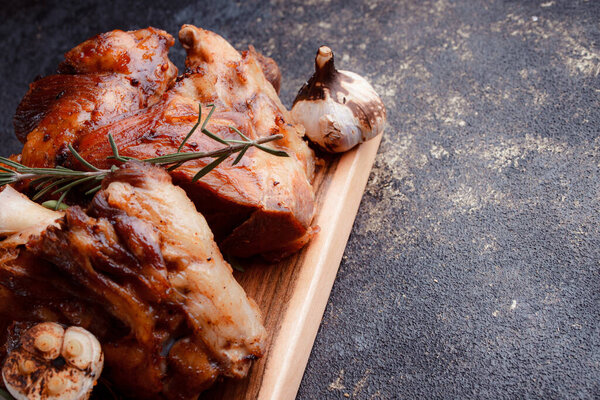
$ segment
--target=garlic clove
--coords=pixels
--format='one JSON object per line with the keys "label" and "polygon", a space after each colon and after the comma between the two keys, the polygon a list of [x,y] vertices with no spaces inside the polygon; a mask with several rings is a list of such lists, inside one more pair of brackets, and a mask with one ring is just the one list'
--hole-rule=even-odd
{"label": "garlic clove", "polygon": [[83,400],[89,397],[87,393],[88,389],[84,372],[72,367],[66,367],[60,370],[52,368],[47,369],[35,383],[27,389],[28,399],[51,400]]}
{"label": "garlic clove", "polygon": [[329,152],[343,152],[382,133],[386,122],[386,111],[383,103],[371,85],[363,77],[348,71],[339,71],[335,69],[333,53],[329,47],[321,45],[315,58],[315,73],[311,78],[300,90],[294,101],[291,113],[295,122],[304,125],[306,134],[310,141]]}
{"label": "garlic clove", "polygon": [[26,400],[30,398],[28,396],[29,388],[34,387],[44,374],[47,368],[46,364],[35,358],[31,357],[31,354],[22,349],[18,349],[10,353],[5,360],[2,370],[2,378],[7,389],[16,400]]}
{"label": "garlic clove", "polygon": [[88,331],[79,327],[71,327],[65,330],[61,325],[54,323],[41,323],[31,328],[22,335],[20,339],[21,346],[9,353],[2,368],[2,378],[8,391],[17,399],[38,400],[84,400],[88,399],[95,384],[101,373],[103,365],[103,355],[100,344],[96,338]]}
{"label": "garlic clove", "polygon": [[65,378],[58,374],[52,374],[52,376],[47,377],[46,392],[51,396],[56,396],[62,393],[67,387],[68,383]]}
{"label": "garlic clove", "polygon": [[21,341],[23,348],[33,354],[36,354],[47,360],[51,360],[57,358],[60,354],[63,342],[64,330],[62,326],[58,324],[50,322],[45,323],[41,323],[31,328],[21,337]]}
{"label": "garlic clove", "polygon": [[19,371],[23,376],[29,375],[35,371],[38,367],[39,363],[38,365],[34,360],[22,358],[19,360],[18,367]]}
{"label": "garlic clove", "polygon": [[5,236],[11,235],[23,231],[39,227],[39,231],[45,229],[48,225],[53,224],[65,214],[63,212],[53,211],[42,206],[34,202],[21,193],[9,186],[5,186],[0,192],[0,235]]}
{"label": "garlic clove", "polygon": [[101,346],[97,339],[91,333],[84,329],[79,327],[69,327],[66,331],[64,337],[63,345],[61,353],[66,362],[82,370],[88,369],[93,373],[102,369],[102,355]]}

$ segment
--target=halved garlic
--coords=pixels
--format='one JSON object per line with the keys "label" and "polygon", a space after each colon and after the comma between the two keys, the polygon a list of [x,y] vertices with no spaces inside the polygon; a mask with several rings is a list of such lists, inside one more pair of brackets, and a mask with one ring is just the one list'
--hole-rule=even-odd
{"label": "halved garlic", "polygon": [[81,327],[70,327],[66,330],[59,324],[49,322],[35,325],[24,333],[20,339],[20,346],[13,350],[7,357],[2,369],[2,377],[8,391],[18,400],[83,400],[88,399],[95,384],[101,373],[103,366],[103,356],[99,342],[91,333]]}
{"label": "halved garlic", "polygon": [[300,90],[294,101],[291,113],[295,122],[304,125],[309,140],[328,152],[343,152],[382,133],[386,122],[386,111],[383,103],[373,88],[363,77],[348,71],[335,70],[333,52],[328,46],[320,46],[315,59],[315,73],[310,79]]}

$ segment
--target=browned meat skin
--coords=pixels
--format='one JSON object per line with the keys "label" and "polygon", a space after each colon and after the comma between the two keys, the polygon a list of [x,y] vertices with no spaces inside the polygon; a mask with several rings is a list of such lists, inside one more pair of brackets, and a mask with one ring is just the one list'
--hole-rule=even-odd
{"label": "browned meat skin", "polygon": [[93,38],[82,43],[66,53],[65,60],[59,67],[59,71],[63,73],[89,74],[100,73],[117,73],[126,76],[132,86],[140,88],[144,96],[145,106],[154,104],[168,88],[177,74],[177,69],[168,58],[168,50],[174,43],[173,37],[164,31],[150,27],[142,30],[125,32],[118,30],[100,34]]}
{"label": "browned meat skin", "polygon": [[[194,174],[211,160],[190,162],[172,173],[173,180],[183,188],[206,218],[222,248],[228,254],[245,257],[260,254],[268,258],[281,258],[301,248],[313,236],[314,195],[311,183],[314,171],[314,155],[302,139],[303,128],[291,125],[289,114],[277,96],[281,75],[275,61],[256,52],[254,48],[240,54],[218,34],[185,24],[178,35],[188,54],[185,72],[170,89],[175,70],[165,54],[173,39],[165,33],[151,28],[133,32],[115,31],[97,36],[71,50],[59,69],[61,73],[35,82],[19,107],[15,120],[17,135],[23,138],[30,130],[20,162],[32,166],[53,166],[57,164],[81,168],[68,151],[67,144],[71,144],[87,159],[98,166],[109,167],[112,161],[105,159],[112,153],[106,136],[111,132],[123,154],[141,159],[177,151],[178,146],[197,120],[198,104],[215,104],[218,108],[207,127],[223,137],[238,138],[228,127],[233,125],[252,139],[282,133],[285,138],[271,145],[289,152],[291,158],[279,158],[251,148],[241,163],[234,167],[228,160],[198,182],[190,182]],[[200,151],[222,146],[198,131],[187,143],[185,151]],[[204,107],[203,116],[208,114],[209,108]]]}
{"label": "browned meat skin", "polygon": [[12,321],[55,321],[81,325],[96,335],[102,343],[106,358],[106,375],[123,393],[140,398],[194,399],[220,375],[235,377],[245,377],[252,361],[263,354],[265,333],[258,308],[234,279],[231,268],[224,260],[205,221],[182,190],[171,183],[171,177],[161,168],[130,162],[103,181],[103,189],[97,193],[87,212],[77,206],[69,208],[58,226],[50,226],[40,234],[26,238],[26,248],[12,236],[0,243],[0,298],[11,306],[0,306],[0,326],[7,326]]}
{"label": "browned meat skin", "polygon": [[64,163],[68,153],[67,144],[72,144],[84,132],[101,126],[131,112],[139,110],[157,102],[177,75],[177,69],[169,60],[167,54],[175,40],[166,32],[152,28],[126,32],[117,30],[99,35],[79,45],[67,53],[64,61],[59,68],[59,74],[49,76],[33,82],[18,108],[14,120],[15,131],[18,138],[25,143],[22,155],[22,162],[29,166],[46,167]]}

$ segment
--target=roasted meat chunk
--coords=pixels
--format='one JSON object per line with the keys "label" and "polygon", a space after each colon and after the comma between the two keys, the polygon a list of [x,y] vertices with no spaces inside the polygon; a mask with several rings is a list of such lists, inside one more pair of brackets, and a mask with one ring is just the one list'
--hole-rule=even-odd
{"label": "roasted meat chunk", "polygon": [[54,321],[83,326],[99,338],[106,356],[106,375],[123,393],[140,398],[194,399],[220,375],[231,377],[245,377],[253,359],[263,356],[265,331],[259,309],[233,277],[231,268],[223,258],[204,219],[182,189],[173,185],[169,176],[163,169],[139,163],[129,162],[105,179],[102,187],[86,210],[77,206],[66,209],[65,216],[39,234],[20,239],[24,244],[16,245],[10,238],[0,243],[0,296],[19,306],[15,309],[1,308],[0,313],[5,327],[11,321],[33,320]]}
{"label": "roasted meat chunk", "polygon": [[176,77],[177,69],[167,56],[168,50],[174,43],[173,37],[165,32],[154,28],[126,32],[118,30],[98,35],[67,52],[57,74],[34,81],[18,107],[14,120],[15,131],[18,138],[25,143],[21,159],[28,166],[48,167],[63,163],[68,153],[67,145],[74,143],[83,132],[96,128],[130,113],[144,108],[157,102]]}
{"label": "roasted meat chunk", "polygon": [[[241,163],[233,167],[228,160],[198,182],[191,182],[195,172],[211,161],[205,159],[187,163],[172,173],[175,182],[184,188],[206,218],[226,253],[239,256],[269,253],[276,256],[293,252],[304,245],[313,233],[310,226],[314,212],[314,195],[310,180],[314,167],[313,154],[301,138],[301,130],[288,123],[289,117],[273,88],[267,81],[253,52],[239,53],[218,34],[187,25],[182,28],[179,36],[188,54],[186,65],[188,71],[165,96],[164,101],[133,116],[116,122],[82,136],[79,145],[82,156],[98,166],[109,167],[111,149],[105,137],[111,132],[122,154],[140,159],[177,151],[178,145],[197,121],[198,104],[214,104],[217,109],[206,126],[209,130],[225,138],[236,139],[237,135],[229,126],[235,127],[252,139],[279,133],[284,134],[284,139],[275,142],[275,147],[287,151],[292,157],[279,158],[255,149],[250,149]],[[209,151],[223,146],[197,131],[188,141],[185,149],[189,151]],[[208,106],[202,113],[205,117],[209,114]]]}
{"label": "roasted meat chunk", "polygon": [[[233,166],[233,158],[222,163],[202,180],[193,182],[192,176],[212,160],[206,159],[189,162],[171,172],[174,182],[183,188],[207,220],[222,250],[227,254],[244,257],[260,254],[269,258],[280,258],[300,249],[313,236],[312,221],[315,209],[315,199],[311,183],[314,172],[314,155],[302,138],[304,128],[290,124],[290,115],[281,102],[276,91],[280,83],[280,73],[274,61],[261,55],[252,47],[247,51],[240,53],[218,34],[185,24],[179,33],[179,39],[187,52],[186,72],[154,102],[166,85],[158,85],[149,100],[137,110],[131,107],[110,117],[107,113],[98,123],[79,122],[88,118],[75,115],[53,126],[49,121],[60,120],[63,104],[53,102],[43,118],[28,137],[21,161],[27,165],[52,165],[56,163],[72,167],[79,162],[72,157],[64,156],[65,144],[70,143],[86,159],[96,166],[106,168],[116,161],[109,159],[112,153],[107,137],[111,133],[122,155],[143,159],[176,152],[180,144],[198,120],[198,108],[202,105],[202,119],[206,120],[213,104],[216,110],[205,128],[225,138],[238,139],[235,128],[251,139],[281,134],[284,138],[269,144],[276,148],[286,151],[291,157],[280,158],[253,148],[248,150],[242,162]],[[123,58],[122,52],[108,50],[100,57],[87,56],[67,57],[66,63],[74,68],[73,79],[87,79],[87,69],[78,66],[82,63],[86,66],[94,63],[114,69],[118,77],[129,77],[117,67],[121,64],[113,60]],[[210,151],[224,146],[205,135],[199,129],[187,141],[183,151]],[[51,77],[34,84],[24,101],[29,106],[28,97],[48,89]],[[157,69],[139,66],[145,62],[130,57],[129,72],[137,65],[139,71],[148,73]],[[63,101],[86,101],[86,91],[80,89]],[[83,44],[71,51],[77,54],[88,54]],[[86,129],[74,129],[59,124],[84,124]],[[103,108],[102,102],[111,100],[109,95],[107,99],[95,98],[96,107]],[[37,147],[42,148],[38,155],[31,151]],[[165,64],[150,62],[152,66]]]}

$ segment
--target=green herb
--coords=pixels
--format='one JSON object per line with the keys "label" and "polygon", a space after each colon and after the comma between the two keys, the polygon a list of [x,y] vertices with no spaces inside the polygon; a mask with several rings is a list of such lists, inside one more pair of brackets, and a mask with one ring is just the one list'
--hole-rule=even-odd
{"label": "green herb", "polygon": [[47,201],[42,203],[42,206],[54,210],[64,210],[68,208],[68,206],[62,202],[60,203],[56,200],[49,200]]}
{"label": "green herb", "polygon": [[[56,210],[65,208],[63,201],[71,189],[78,187],[86,188],[85,195],[90,195],[98,191],[102,187],[97,183],[120,167],[114,165],[109,169],[99,169],[83,158],[70,144],[68,148],[73,155],[87,170],[75,170],[60,166],[52,168],[34,168],[25,166],[17,162],[4,157],[0,157],[0,186],[30,180],[30,184],[37,192],[31,199],[36,200],[47,194],[60,195],[59,200],[51,200],[41,204],[47,207]],[[253,140],[249,138],[233,126],[229,127],[231,131],[237,133],[243,140],[230,140],[224,139],[205,128],[215,109],[214,105],[210,104],[211,109],[201,126],[200,130],[203,134],[225,146],[217,150],[206,152],[180,152],[201,123],[202,105],[199,106],[198,121],[185,137],[178,148],[177,152],[143,160],[137,160],[166,167],[170,171],[180,167],[184,163],[193,160],[205,158],[215,158],[208,164],[195,174],[193,181],[200,179],[233,154],[239,153],[232,164],[237,165],[250,147],[255,147],[270,154],[281,157],[287,157],[288,153],[264,146],[265,143],[284,138],[281,134],[273,135]],[[107,158],[123,163],[136,158],[121,156],[113,137],[109,133],[108,138],[113,155]]]}

